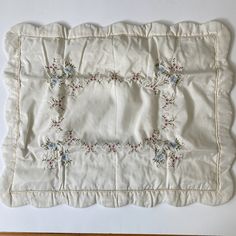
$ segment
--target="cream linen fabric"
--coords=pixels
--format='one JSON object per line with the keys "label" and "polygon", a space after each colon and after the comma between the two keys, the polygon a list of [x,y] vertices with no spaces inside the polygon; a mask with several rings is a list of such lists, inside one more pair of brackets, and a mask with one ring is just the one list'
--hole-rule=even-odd
{"label": "cream linen fabric", "polygon": [[7,205],[13,207],[29,204],[39,207],[49,207],[60,204],[66,204],[76,207],[86,207],[96,203],[109,207],[118,207],[129,204],[151,207],[161,202],[182,206],[196,202],[212,205],[217,205],[227,202],[233,194],[233,183],[230,171],[234,158],[235,150],[234,143],[230,135],[232,116],[229,94],[232,84],[233,75],[229,68],[227,57],[230,40],[229,30],[219,22],[213,21],[203,24],[181,22],[170,27],[156,22],[143,25],[135,25],[124,23],[118,23],[105,27],[101,27],[91,24],[85,24],[69,29],[57,23],[39,27],[29,24],[14,25],[6,35],[6,50],[9,56],[5,72],[5,80],[9,88],[9,97],[6,109],[9,129],[3,145],[3,155],[6,165],[1,181],[1,199]]}

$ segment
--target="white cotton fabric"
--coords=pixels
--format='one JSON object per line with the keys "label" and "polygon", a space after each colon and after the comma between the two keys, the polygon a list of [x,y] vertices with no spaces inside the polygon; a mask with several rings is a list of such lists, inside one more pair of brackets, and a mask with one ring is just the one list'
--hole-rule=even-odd
{"label": "white cotton fabric", "polygon": [[[234,142],[230,133],[233,114],[229,94],[231,89],[233,75],[227,60],[230,41],[230,31],[220,22],[212,21],[203,24],[183,22],[168,26],[155,22],[142,25],[134,25],[126,23],[117,23],[104,27],[88,24],[83,24],[70,29],[57,23],[41,26],[22,23],[12,27],[6,35],[6,50],[8,54],[8,63],[5,69],[4,77],[9,89],[9,96],[6,108],[6,116],[8,124],[8,133],[2,146],[5,168],[1,181],[0,189],[2,202],[11,207],[29,204],[38,207],[49,207],[60,204],[66,204],[76,207],[86,207],[96,203],[109,207],[118,207],[129,204],[133,204],[146,207],[152,207],[163,201],[176,206],[182,206],[197,202],[209,205],[218,205],[226,202],[233,196],[233,180],[230,173],[235,153]],[[169,160],[171,153],[168,144],[167,159],[160,163],[154,161],[156,154],[160,159],[163,150],[159,142],[154,148],[138,146],[136,151],[133,145],[138,145],[149,138],[155,129],[159,130],[164,141],[177,139],[182,143],[181,156],[172,167]],[[173,59],[184,68],[181,73],[181,82],[176,86],[163,85],[155,92],[146,82],[158,79],[156,68],[157,61],[168,67]],[[75,74],[66,80],[64,84],[54,86],[48,67],[54,62],[59,68],[68,59],[75,67]],[[78,140],[67,146],[70,160],[65,166],[59,156],[65,152],[65,144],[56,144],[59,150],[52,152],[44,148],[48,138],[52,140],[61,140],[69,129],[73,131]],[[174,93],[176,101],[165,108],[164,92],[168,94]],[[163,115],[174,117],[174,124],[163,129]],[[129,81],[136,72],[144,82]],[[116,151],[109,151],[109,144],[122,144]],[[61,107],[53,105],[52,98],[62,99]],[[53,164],[44,160],[53,153],[55,157]],[[82,86],[72,91],[72,79]],[[59,127],[52,126],[52,121],[62,118]],[[95,150],[89,152],[86,144],[95,144]],[[94,76],[100,80],[86,83]],[[118,74],[116,79],[111,79],[114,72]],[[168,80],[168,75],[160,74]]]}

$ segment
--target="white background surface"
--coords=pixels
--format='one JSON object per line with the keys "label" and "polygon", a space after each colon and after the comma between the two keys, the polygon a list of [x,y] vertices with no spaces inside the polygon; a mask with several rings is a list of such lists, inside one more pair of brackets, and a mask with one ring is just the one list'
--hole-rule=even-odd
{"label": "white background surface", "polygon": [[[38,209],[30,206],[15,208],[8,208],[0,203],[0,231],[24,231],[59,232],[78,232],[131,233],[166,233],[179,234],[236,235],[236,196],[230,202],[222,206],[212,207],[196,204],[186,207],[178,208],[163,204],[153,208],[144,208],[132,206],[127,206],[120,208],[113,209],[95,205],[88,208],[79,209],[65,206],[58,206],[53,208],[43,209]],[[234,37],[234,33],[236,30],[236,0],[136,0],[18,0],[0,0],[0,38],[3,44],[4,35],[12,25],[22,22],[28,22],[38,24],[46,24],[54,22],[59,22],[69,27],[73,27],[81,23],[96,23],[103,26],[120,21],[125,21],[137,23],[145,23],[153,21],[160,21],[169,24],[171,24],[186,20],[204,22],[215,19],[220,20],[230,28],[233,36],[231,54],[231,63],[236,72],[236,47]],[[0,142],[2,143],[3,138],[7,130],[4,113],[7,96],[6,88],[1,78],[0,83]],[[2,71],[6,62],[6,57],[4,53],[3,47],[0,47],[0,69],[2,78]],[[236,103],[236,89],[234,89],[232,95],[234,102],[234,108]],[[4,164],[0,154],[0,173]],[[234,124],[233,129],[236,134],[236,125]],[[236,168],[234,164],[234,173],[236,173]]]}

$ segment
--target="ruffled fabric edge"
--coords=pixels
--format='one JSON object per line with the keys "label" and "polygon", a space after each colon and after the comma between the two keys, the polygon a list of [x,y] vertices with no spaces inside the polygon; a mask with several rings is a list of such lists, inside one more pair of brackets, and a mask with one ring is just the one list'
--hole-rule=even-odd
{"label": "ruffled fabric edge", "polygon": [[[229,98],[233,82],[233,73],[230,68],[227,58],[230,44],[230,33],[226,26],[217,21],[211,21],[203,24],[188,22],[182,22],[169,26],[155,22],[142,25],[136,25],[120,22],[104,27],[97,26],[93,24],[82,24],[70,29],[57,23],[54,23],[43,26],[35,26],[31,24],[22,23],[14,26],[11,29],[6,35],[5,45],[8,56],[8,62],[4,72],[4,78],[9,90],[8,100],[6,106],[6,118],[8,125],[8,132],[3,144],[2,148],[5,167],[0,184],[0,196],[2,200],[7,206],[13,207],[31,204],[36,207],[50,207],[61,204],[67,204],[74,207],[87,207],[96,203],[108,207],[120,207],[128,204],[132,204],[145,207],[152,207],[162,202],[177,206],[184,206],[197,202],[209,205],[217,205],[225,203],[233,196],[234,190],[234,185],[231,173],[231,169],[235,156],[236,149],[234,141],[230,132],[233,120],[233,115],[232,106]],[[216,115],[217,125],[217,129],[216,136],[218,137],[219,147],[221,154],[216,165],[219,174],[217,178],[218,189],[214,191],[190,190],[156,190],[94,191],[90,190],[84,191],[28,191],[16,192],[12,191],[11,186],[14,173],[15,163],[17,153],[18,127],[19,118],[18,115],[19,110],[18,103],[19,89],[20,53],[20,36],[43,37],[60,37],[70,39],[82,37],[106,37],[119,34],[146,37],[166,35],[175,36],[196,36],[215,35],[216,39],[216,57],[217,79],[216,107],[218,111]]]}
{"label": "ruffled fabric edge", "polygon": [[19,115],[18,117],[19,108],[18,104],[19,88],[20,83],[19,82],[20,58],[20,42],[19,37],[16,33],[8,32],[5,39],[5,49],[8,56],[8,60],[4,70],[4,81],[7,86],[8,90],[8,99],[5,105],[5,118],[8,125],[7,135],[5,137],[2,146],[2,155],[4,160],[5,166],[2,175],[0,179],[0,196],[2,200],[5,204],[9,206],[13,206],[13,203],[11,193],[12,183],[14,172],[16,158],[18,131],[17,129],[19,121]]}
{"label": "ruffled fabric edge", "polygon": [[94,24],[90,23],[86,23],[78,25],[74,27],[70,28],[58,23],[51,23],[46,25],[38,26],[28,23],[20,23],[13,26],[9,31],[18,35],[26,36],[39,37],[56,37],[70,39],[78,38],[83,37],[107,37],[117,35],[124,35],[146,37],[161,36],[203,36],[212,34],[216,34],[223,30],[223,28],[226,28],[221,22],[217,21],[210,21],[202,24],[194,22],[184,21],[168,26],[162,23],[157,22],[153,22],[144,24],[132,24],[124,22],[119,22],[106,26],[101,26]]}

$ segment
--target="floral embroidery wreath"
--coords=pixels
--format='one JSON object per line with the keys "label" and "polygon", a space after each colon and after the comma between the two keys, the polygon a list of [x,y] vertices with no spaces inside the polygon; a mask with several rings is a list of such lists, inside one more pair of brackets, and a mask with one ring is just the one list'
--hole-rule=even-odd
{"label": "floral embroidery wreath", "polygon": [[[155,96],[162,90],[161,103],[162,101],[162,109],[166,112],[162,116],[162,131],[166,129],[175,127],[175,116],[169,116],[170,107],[175,104],[176,92],[176,87],[182,82],[183,76],[183,67],[178,65],[174,57],[169,63],[160,62],[156,63],[154,70],[155,74],[153,78],[142,76],[140,72],[132,73],[126,77],[121,77],[118,72],[110,71],[106,74],[97,74],[82,75],[76,72],[76,67],[71,61],[66,61],[62,64],[57,63],[55,58],[52,64],[45,67],[48,75],[47,82],[51,90],[58,86],[64,86],[66,93],[74,98],[91,83],[109,83],[113,81],[120,83],[135,83],[139,86],[152,91]],[[76,137],[74,130],[65,131],[63,136],[58,140],[54,141],[47,137],[41,146],[45,151],[42,160],[48,170],[56,169],[60,163],[64,167],[69,166],[72,162],[69,153],[70,146],[75,145],[86,154],[93,153],[98,153],[98,151],[109,153],[115,153],[122,149],[129,155],[134,152],[139,152],[144,149],[151,149],[153,152],[153,162],[158,168],[167,162],[169,167],[175,167],[177,162],[181,160],[183,156],[183,143],[176,137],[173,142],[162,138],[159,130],[155,129],[150,137],[144,138],[141,142],[136,144],[128,142],[124,143],[116,142],[94,143],[87,143]],[[62,125],[64,118],[60,113],[65,110],[64,105],[65,96],[50,97],[50,109],[56,109],[60,116],[56,119],[52,118],[51,121],[50,129],[55,129],[56,132],[60,133],[64,130]],[[171,87],[172,93],[165,93],[165,87]]]}

